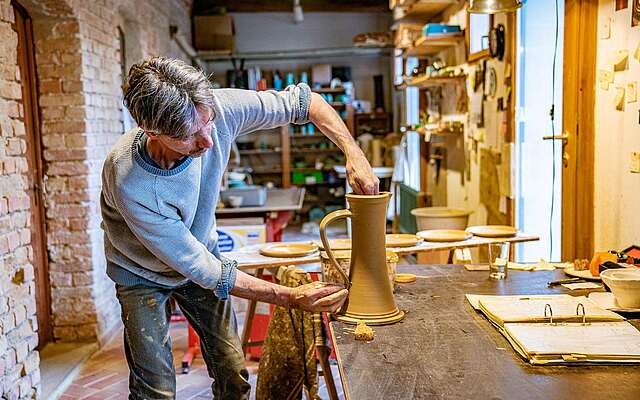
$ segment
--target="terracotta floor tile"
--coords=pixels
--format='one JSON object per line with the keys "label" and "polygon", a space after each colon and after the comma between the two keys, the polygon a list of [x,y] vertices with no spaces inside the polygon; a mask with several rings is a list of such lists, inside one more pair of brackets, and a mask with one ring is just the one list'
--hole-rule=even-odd
{"label": "terracotta floor tile", "polygon": [[[127,398],[129,373],[123,348],[122,334],[113,338],[105,347],[95,354],[86,362],[79,375],[59,400],[118,400]],[[181,374],[181,363],[187,344],[187,326],[185,322],[172,323],[170,331],[174,352],[174,363],[176,370],[177,399],[184,400],[212,400],[211,387],[212,380],[208,375],[206,366],[201,357],[196,357],[187,375]],[[255,387],[257,379],[258,361],[247,360],[246,365],[250,373],[250,382],[252,386],[251,399],[255,399]],[[343,398],[337,366],[332,366],[333,373],[340,398]],[[324,399],[328,398],[323,378],[319,377],[320,396]],[[238,313],[239,323],[242,321],[243,313]]]}

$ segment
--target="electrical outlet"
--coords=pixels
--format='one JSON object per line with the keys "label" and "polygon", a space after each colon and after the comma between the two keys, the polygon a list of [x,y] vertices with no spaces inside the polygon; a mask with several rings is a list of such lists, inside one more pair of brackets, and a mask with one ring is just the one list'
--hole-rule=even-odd
{"label": "electrical outlet", "polygon": [[630,155],[630,168],[629,168],[631,173],[640,173],[640,152],[631,152]]}

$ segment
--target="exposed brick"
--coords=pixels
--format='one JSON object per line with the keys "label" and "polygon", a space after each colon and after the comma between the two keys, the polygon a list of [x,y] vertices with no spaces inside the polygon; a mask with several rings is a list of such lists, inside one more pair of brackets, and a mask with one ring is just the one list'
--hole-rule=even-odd
{"label": "exposed brick", "polygon": [[40,85],[39,88],[42,95],[59,93],[62,92],[62,81],[59,79],[49,79],[40,81]]}
{"label": "exposed brick", "polygon": [[78,175],[86,175],[89,171],[89,167],[86,163],[82,162],[57,162],[53,163],[50,163],[48,170],[48,174],[55,175],[69,176]]}

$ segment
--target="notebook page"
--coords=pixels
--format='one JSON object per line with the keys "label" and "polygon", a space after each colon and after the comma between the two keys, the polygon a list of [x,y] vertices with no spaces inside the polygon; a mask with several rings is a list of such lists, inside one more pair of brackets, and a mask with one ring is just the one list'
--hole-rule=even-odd
{"label": "notebook page", "polygon": [[579,297],[568,296],[555,298],[551,300],[532,297],[528,299],[507,299],[495,298],[481,299],[479,303],[481,311],[485,313],[489,319],[499,325],[511,322],[545,322],[549,321],[549,313],[545,318],[545,308],[548,303],[551,307],[552,313],[554,321],[559,322],[565,320],[577,321],[582,317],[577,316],[576,311],[578,304],[583,304],[586,317],[588,321],[623,321],[624,318],[613,312],[605,310],[583,296]]}
{"label": "notebook page", "polygon": [[640,331],[624,320],[623,322],[603,322],[584,325],[580,323],[561,323],[554,325],[543,323],[511,323],[505,324],[505,333],[514,339],[528,355],[559,354],[576,354],[585,355],[591,359],[606,358],[611,356],[616,357],[640,358]]}

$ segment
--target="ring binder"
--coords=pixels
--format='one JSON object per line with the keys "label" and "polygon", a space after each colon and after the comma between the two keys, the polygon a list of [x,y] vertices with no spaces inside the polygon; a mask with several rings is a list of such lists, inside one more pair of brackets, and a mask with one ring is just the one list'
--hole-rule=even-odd
{"label": "ring binder", "polygon": [[580,309],[582,312],[582,325],[588,325],[591,323],[587,323],[586,320],[586,314],[584,305],[582,303],[578,303],[577,307],[576,308],[576,314],[579,318],[580,314]]}
{"label": "ring binder", "polygon": [[549,324],[554,325],[555,325],[553,322],[553,311],[551,306],[548,302],[546,305],[545,303],[544,315],[545,319],[547,316],[547,310],[549,310]]}

